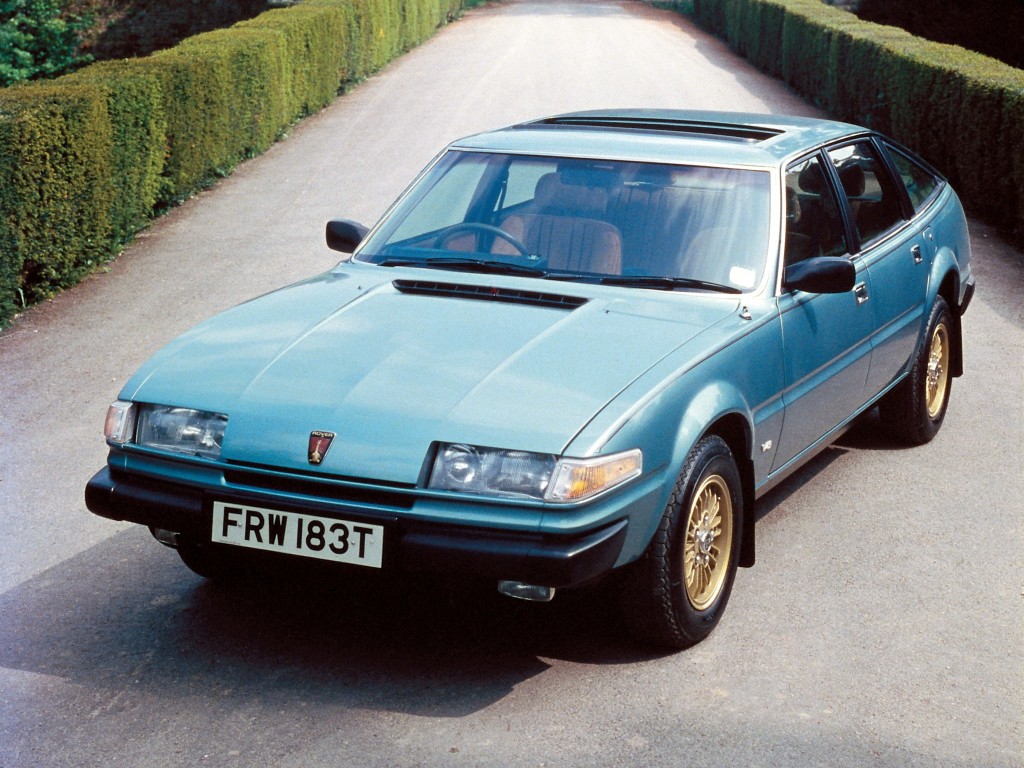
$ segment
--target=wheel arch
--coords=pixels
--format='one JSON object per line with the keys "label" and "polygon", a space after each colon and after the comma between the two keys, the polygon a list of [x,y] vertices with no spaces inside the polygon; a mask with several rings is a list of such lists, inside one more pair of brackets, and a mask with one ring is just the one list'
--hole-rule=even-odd
{"label": "wheel arch", "polygon": [[673,452],[672,464],[677,472],[684,465],[691,450],[705,437],[713,434],[721,438],[729,447],[741,478],[743,507],[743,519],[740,554],[738,564],[743,567],[752,567],[755,559],[755,475],[753,459],[754,431],[753,413],[743,392],[732,383],[721,377],[716,377],[705,382],[699,391],[690,398],[680,423]]}
{"label": "wheel arch", "polygon": [[[649,465],[652,475],[660,478],[658,502],[652,502],[651,515],[643,515],[634,531],[637,543],[642,541],[644,550],[649,545],[675,481],[695,446],[709,434],[719,436],[730,449],[740,477],[744,513],[742,526],[739,565],[749,567],[754,564],[755,480],[753,449],[755,442],[753,414],[746,397],[734,384],[718,376],[705,375],[700,377],[698,387],[693,387],[696,370],[690,376],[682,377],[646,403],[630,420],[633,426],[628,429],[621,428],[601,444],[602,451],[611,452],[642,446],[646,469]],[[637,424],[644,425],[639,433],[647,436],[638,441]]]}

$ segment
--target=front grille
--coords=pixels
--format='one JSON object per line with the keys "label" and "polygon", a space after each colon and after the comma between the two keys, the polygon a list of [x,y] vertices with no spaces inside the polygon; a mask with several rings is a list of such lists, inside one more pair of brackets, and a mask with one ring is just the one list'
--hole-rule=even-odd
{"label": "front grille", "polygon": [[415,500],[412,494],[394,490],[359,485],[352,482],[334,478],[317,476],[300,476],[270,471],[257,471],[249,469],[234,468],[223,471],[226,483],[243,488],[250,488],[358,504],[404,509],[411,509]]}

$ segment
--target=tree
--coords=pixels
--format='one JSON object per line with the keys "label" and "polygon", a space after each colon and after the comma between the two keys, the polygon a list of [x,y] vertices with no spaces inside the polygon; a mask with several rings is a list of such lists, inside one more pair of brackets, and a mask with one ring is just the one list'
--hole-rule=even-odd
{"label": "tree", "polygon": [[79,32],[87,25],[85,21],[77,18],[62,18],[62,0],[0,0],[0,86],[6,86],[19,81],[42,77],[51,77],[62,73],[83,62],[83,58],[78,56]]}

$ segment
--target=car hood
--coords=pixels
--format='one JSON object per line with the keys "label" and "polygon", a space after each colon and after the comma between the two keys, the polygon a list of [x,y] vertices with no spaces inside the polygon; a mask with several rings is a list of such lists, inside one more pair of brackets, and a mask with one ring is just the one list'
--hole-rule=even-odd
{"label": "car hood", "polygon": [[[196,327],[161,351],[128,382],[122,395],[136,401],[185,406],[228,414],[222,456],[225,460],[406,484],[416,484],[433,441],[459,442],[556,454],[613,398],[654,364],[736,309],[736,303],[725,298],[556,283],[500,277],[349,265],[244,304]],[[331,432],[337,435],[321,466],[310,466],[307,454],[311,431]],[[395,278],[405,281],[405,291],[396,287]]]}

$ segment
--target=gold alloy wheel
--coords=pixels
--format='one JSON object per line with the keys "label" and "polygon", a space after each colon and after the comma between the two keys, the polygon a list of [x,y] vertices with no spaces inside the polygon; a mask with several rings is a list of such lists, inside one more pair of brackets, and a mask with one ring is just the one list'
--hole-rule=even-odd
{"label": "gold alloy wheel", "polygon": [[948,329],[944,323],[939,323],[934,330],[931,341],[927,365],[926,386],[926,405],[930,419],[935,419],[941,412],[945,403],[948,379],[950,351]]}
{"label": "gold alloy wheel", "polygon": [[722,477],[716,474],[706,478],[694,495],[688,515],[684,546],[683,573],[685,590],[691,605],[697,610],[704,610],[714,603],[723,590],[729,569],[733,534],[733,513],[731,497],[727,483]]}

